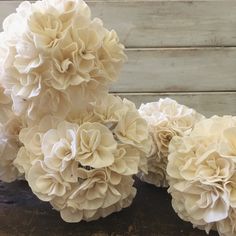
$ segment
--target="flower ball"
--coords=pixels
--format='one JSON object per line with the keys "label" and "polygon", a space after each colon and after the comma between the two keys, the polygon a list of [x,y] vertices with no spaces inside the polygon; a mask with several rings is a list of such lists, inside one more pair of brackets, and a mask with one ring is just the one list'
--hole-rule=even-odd
{"label": "flower ball", "polygon": [[133,186],[133,182],[132,176],[138,173],[139,169],[145,171],[146,167],[145,162],[145,157],[150,152],[151,146],[151,140],[148,131],[146,121],[141,118],[133,103],[108,94],[101,100],[91,104],[90,108],[85,111],[79,116],[73,113],[65,120],[61,120],[51,116],[46,116],[37,124],[24,128],[20,131],[19,138],[23,144],[14,162],[20,173],[25,174],[25,178],[28,182],[34,194],[43,201],[50,202],[54,209],[59,211],[63,220],[67,222],[78,222],[82,220],[89,221],[104,217],[112,213],[130,205],[136,193],[136,189]]}
{"label": "flower ball", "polygon": [[166,168],[168,160],[168,152],[169,144],[171,140],[174,136],[182,136],[189,133],[192,129],[197,121],[203,118],[203,115],[199,114],[193,109],[191,109],[183,105],[179,104],[174,100],[169,98],[165,98],[158,101],[145,104],[142,104],[139,109],[140,115],[148,122],[149,131],[151,135],[153,140],[152,151],[151,155],[147,157],[148,163],[148,174],[140,172],[139,177],[144,181],[155,185],[158,187],[167,187],[168,185],[166,177]]}
{"label": "flower ball", "polygon": [[169,184],[170,186],[168,190],[172,197],[172,204],[174,209],[183,220],[191,222],[195,226],[208,232],[212,229],[217,230],[220,236],[232,236],[236,235],[236,152],[236,117],[228,116],[221,117],[215,116],[209,119],[204,119],[197,123],[191,133],[182,137],[174,137],[170,143],[167,169]]}
{"label": "flower ball", "polygon": [[123,63],[126,59],[124,52],[124,46],[120,43],[117,35],[114,30],[109,31],[103,26],[103,22],[97,18],[91,18],[91,13],[89,8],[83,0],[44,0],[33,3],[27,2],[22,2],[13,14],[9,15],[3,22],[3,31],[0,35],[0,81],[3,85],[7,94],[12,97],[14,113],[20,116],[24,116],[29,120],[38,121],[44,116],[49,114],[58,117],[65,118],[72,106],[76,106],[78,110],[84,108],[88,102],[95,100],[99,95],[101,91],[107,91],[109,84],[117,79],[118,74]]}

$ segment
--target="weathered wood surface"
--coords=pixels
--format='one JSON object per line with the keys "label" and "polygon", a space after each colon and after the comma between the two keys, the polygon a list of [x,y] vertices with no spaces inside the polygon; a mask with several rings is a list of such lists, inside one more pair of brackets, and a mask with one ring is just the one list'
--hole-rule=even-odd
{"label": "weathered wood surface", "polygon": [[160,49],[128,49],[127,54],[129,59],[122,71],[118,82],[113,85],[112,91],[119,92],[171,92],[176,91],[180,92],[195,91],[229,91],[236,90],[236,48],[164,48]]}
{"label": "weathered wood surface", "polygon": [[[0,236],[80,236],[138,236],[206,236],[205,232],[192,228],[191,224],[181,221],[172,209],[170,197],[167,193],[165,189],[159,189],[153,186],[137,181],[135,182],[138,189],[138,194],[131,207],[124,210],[118,213],[113,214],[104,219],[89,223],[83,222],[75,224],[69,224],[62,221],[58,213],[52,209],[50,205],[39,200],[32,194],[26,183],[22,182],[17,182],[10,184],[0,183]],[[213,232],[209,236],[217,236],[217,233]]]}
{"label": "weathered wood surface", "polygon": [[[119,34],[121,39],[127,47],[165,47],[188,46],[236,46],[236,0],[211,0],[197,1],[199,0],[185,1],[162,0],[152,1],[141,0],[137,1],[119,0],[114,1],[100,0],[87,1],[91,8],[94,16],[101,17],[107,27],[116,29]],[[0,23],[9,14],[13,12],[20,1],[0,1]]]}
{"label": "weathered wood surface", "polygon": [[144,103],[156,101],[161,98],[169,97],[175,100],[180,103],[190,107],[194,109],[208,117],[215,115],[236,115],[236,92],[206,92],[204,93],[147,93],[141,94],[143,93],[138,93],[134,94],[130,93],[117,94],[124,98],[126,98],[132,101],[139,107],[141,103]]}

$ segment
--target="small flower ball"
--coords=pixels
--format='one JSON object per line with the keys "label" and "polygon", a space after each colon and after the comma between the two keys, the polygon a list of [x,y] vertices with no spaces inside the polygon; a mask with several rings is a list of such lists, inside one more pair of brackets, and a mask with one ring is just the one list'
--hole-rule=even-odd
{"label": "small flower ball", "polygon": [[[117,35],[114,30],[109,31],[103,26],[103,22],[97,18],[92,19],[90,10],[86,3],[82,0],[44,0],[31,3],[26,1],[21,3],[14,13],[8,16],[3,23],[3,31],[0,35],[0,81],[3,85],[7,94],[11,96],[13,101],[13,109],[16,114],[20,116],[25,116],[29,121],[39,121],[44,115],[51,115],[64,118],[73,106],[77,106],[77,110],[82,109],[87,103],[96,99],[99,95],[101,91],[107,91],[110,83],[116,80],[119,72],[126,58],[124,51],[124,46],[120,43]],[[75,104],[76,100],[81,102]]]}
{"label": "small flower ball", "polygon": [[155,185],[158,187],[167,187],[168,185],[166,177],[166,171],[169,143],[174,136],[182,136],[189,133],[192,129],[197,121],[201,120],[203,116],[195,111],[195,110],[179,104],[176,101],[169,98],[165,98],[158,101],[145,104],[142,104],[139,109],[140,114],[147,122],[149,127],[149,131],[152,137],[153,141],[153,145],[152,154],[148,158],[148,174],[144,173],[139,173],[139,177],[144,181]]}
{"label": "small flower ball", "polygon": [[215,116],[208,119],[204,119],[197,123],[191,133],[182,137],[177,136],[172,139],[169,146],[169,152],[167,169],[169,184],[170,186],[168,190],[172,197],[172,204],[174,209],[183,220],[191,222],[194,226],[204,230],[208,232],[212,229],[217,230],[220,236],[232,236],[236,235],[236,160],[236,117],[228,116],[221,117]]}
{"label": "small flower ball", "polygon": [[69,116],[66,121],[57,119],[51,116],[47,116],[42,119],[39,124],[30,126],[21,130],[19,136],[20,140],[24,145],[20,150],[14,163],[20,173],[25,174],[25,178],[28,182],[34,194],[43,201],[50,202],[53,207],[60,212],[62,219],[67,222],[78,222],[82,220],[89,221],[104,217],[112,213],[130,205],[136,193],[136,189],[133,186],[134,181],[132,176],[137,174],[140,169],[146,170],[145,156],[147,156],[151,148],[151,139],[148,132],[146,121],[141,118],[133,103],[108,94],[93,104],[79,116],[74,113]]}

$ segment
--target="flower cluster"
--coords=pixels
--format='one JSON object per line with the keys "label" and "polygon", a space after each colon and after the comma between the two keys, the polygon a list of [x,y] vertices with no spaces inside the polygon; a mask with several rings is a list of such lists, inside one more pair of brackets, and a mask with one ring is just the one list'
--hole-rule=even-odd
{"label": "flower cluster", "polygon": [[67,222],[78,222],[82,220],[88,221],[103,217],[130,205],[136,193],[132,177],[140,170],[147,172],[146,157],[149,153],[151,148],[151,139],[146,121],[140,116],[133,103],[108,94],[108,87],[110,83],[116,80],[122,65],[126,58],[123,45],[119,43],[117,35],[114,30],[108,32],[99,18],[91,18],[90,9],[83,0],[42,0],[34,3],[26,2],[21,3],[14,14],[7,17],[2,25],[4,30],[0,35],[0,82],[2,86],[0,93],[0,180],[10,182],[20,177],[26,180],[36,196],[43,201],[50,202],[54,209],[60,211],[61,217]]}
{"label": "flower cluster", "polygon": [[175,101],[169,98],[164,98],[166,99],[161,99],[157,102],[142,104],[139,110],[140,115],[146,120],[149,126],[149,132],[151,133],[153,140],[153,149],[151,154],[148,158],[148,174],[144,173],[140,173],[139,176],[143,181],[153,184],[157,186],[167,187],[168,185],[166,178],[166,168],[168,160],[168,152],[169,144],[171,140],[174,136],[182,136],[188,134],[192,129],[197,121],[201,120],[204,117],[198,113],[194,110],[187,107],[179,104]]}
{"label": "flower cluster", "polygon": [[20,140],[24,145],[20,150],[14,163],[18,168],[21,173],[25,173],[25,177],[29,184],[32,190],[41,200],[50,202],[54,208],[60,211],[62,218],[68,222],[78,222],[82,220],[93,220],[107,215],[114,211],[130,205],[137,191],[132,187],[133,183],[132,175],[137,174],[139,169],[146,167],[138,164],[146,162],[144,158],[148,153],[151,146],[146,123],[139,115],[133,104],[126,100],[122,101],[120,98],[109,95],[102,100],[92,104],[88,112],[80,117],[71,117],[66,121],[61,121],[53,117],[49,116],[44,117],[39,124],[22,129],[20,133]]}
{"label": "flower cluster", "polygon": [[172,204],[174,209],[183,220],[190,221],[193,225],[209,232],[210,229],[217,229],[220,236],[232,236],[236,234],[236,178],[236,117],[229,116],[219,117],[215,116],[209,119],[204,119],[195,125],[195,127],[191,133],[182,137],[174,137],[170,144],[170,153],[168,160],[167,172],[170,186],[169,191],[172,196]]}
{"label": "flower cluster", "polygon": [[35,3],[25,2],[21,3],[16,12],[7,17],[3,24],[3,31],[0,35],[0,80],[7,92],[12,98],[14,112],[18,115],[24,115],[31,121],[39,120],[44,116],[49,114],[65,118],[69,112],[71,107],[77,106],[77,110],[84,108],[84,104],[95,100],[101,90],[106,91],[109,83],[117,79],[118,73],[123,63],[126,59],[124,52],[124,46],[120,43],[115,31],[108,31],[103,25],[102,21],[97,18],[92,19],[89,7],[83,0],[43,0]]}

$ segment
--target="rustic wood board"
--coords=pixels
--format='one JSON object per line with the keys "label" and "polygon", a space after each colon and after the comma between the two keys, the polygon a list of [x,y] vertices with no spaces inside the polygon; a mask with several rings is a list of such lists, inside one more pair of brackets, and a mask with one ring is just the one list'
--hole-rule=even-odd
{"label": "rustic wood board", "polygon": [[114,92],[171,92],[176,91],[180,92],[195,91],[229,91],[236,90],[236,48],[163,48],[159,49],[128,49],[127,54],[129,59],[122,71],[118,82],[114,84],[111,90]]}
{"label": "rustic wood board", "polygon": [[[236,46],[236,1],[232,0],[221,1],[217,0],[191,1],[174,1],[170,0],[146,1],[130,1],[126,0],[120,1],[95,0],[87,2],[91,7],[94,16],[101,17],[107,27],[116,29],[120,36],[121,40],[128,47],[149,47],[204,46]],[[14,12],[20,1],[0,1],[0,23],[9,14]]]}
{"label": "rustic wood board", "polygon": [[132,101],[136,104],[137,108],[139,107],[141,103],[154,102],[161,98],[169,97],[175,100],[180,103],[188,106],[194,109],[208,117],[215,115],[236,115],[236,92],[207,92],[205,93],[145,93],[147,94],[138,93],[134,94],[130,93],[117,94],[124,98],[126,98]]}
{"label": "rustic wood board", "polygon": [[[204,236],[207,234],[203,231],[193,229],[191,224],[180,220],[171,207],[171,200],[165,189],[160,189],[136,180],[136,186],[138,189],[138,193],[131,207],[126,209],[118,213],[113,214],[104,219],[88,223],[83,222],[76,224],[70,224],[63,222],[60,218],[58,213],[52,209],[50,205],[39,200],[33,195],[25,182],[17,182],[9,184],[0,183],[0,236],[80,236],[130,236]],[[217,233],[213,232],[208,236],[217,236]]]}

